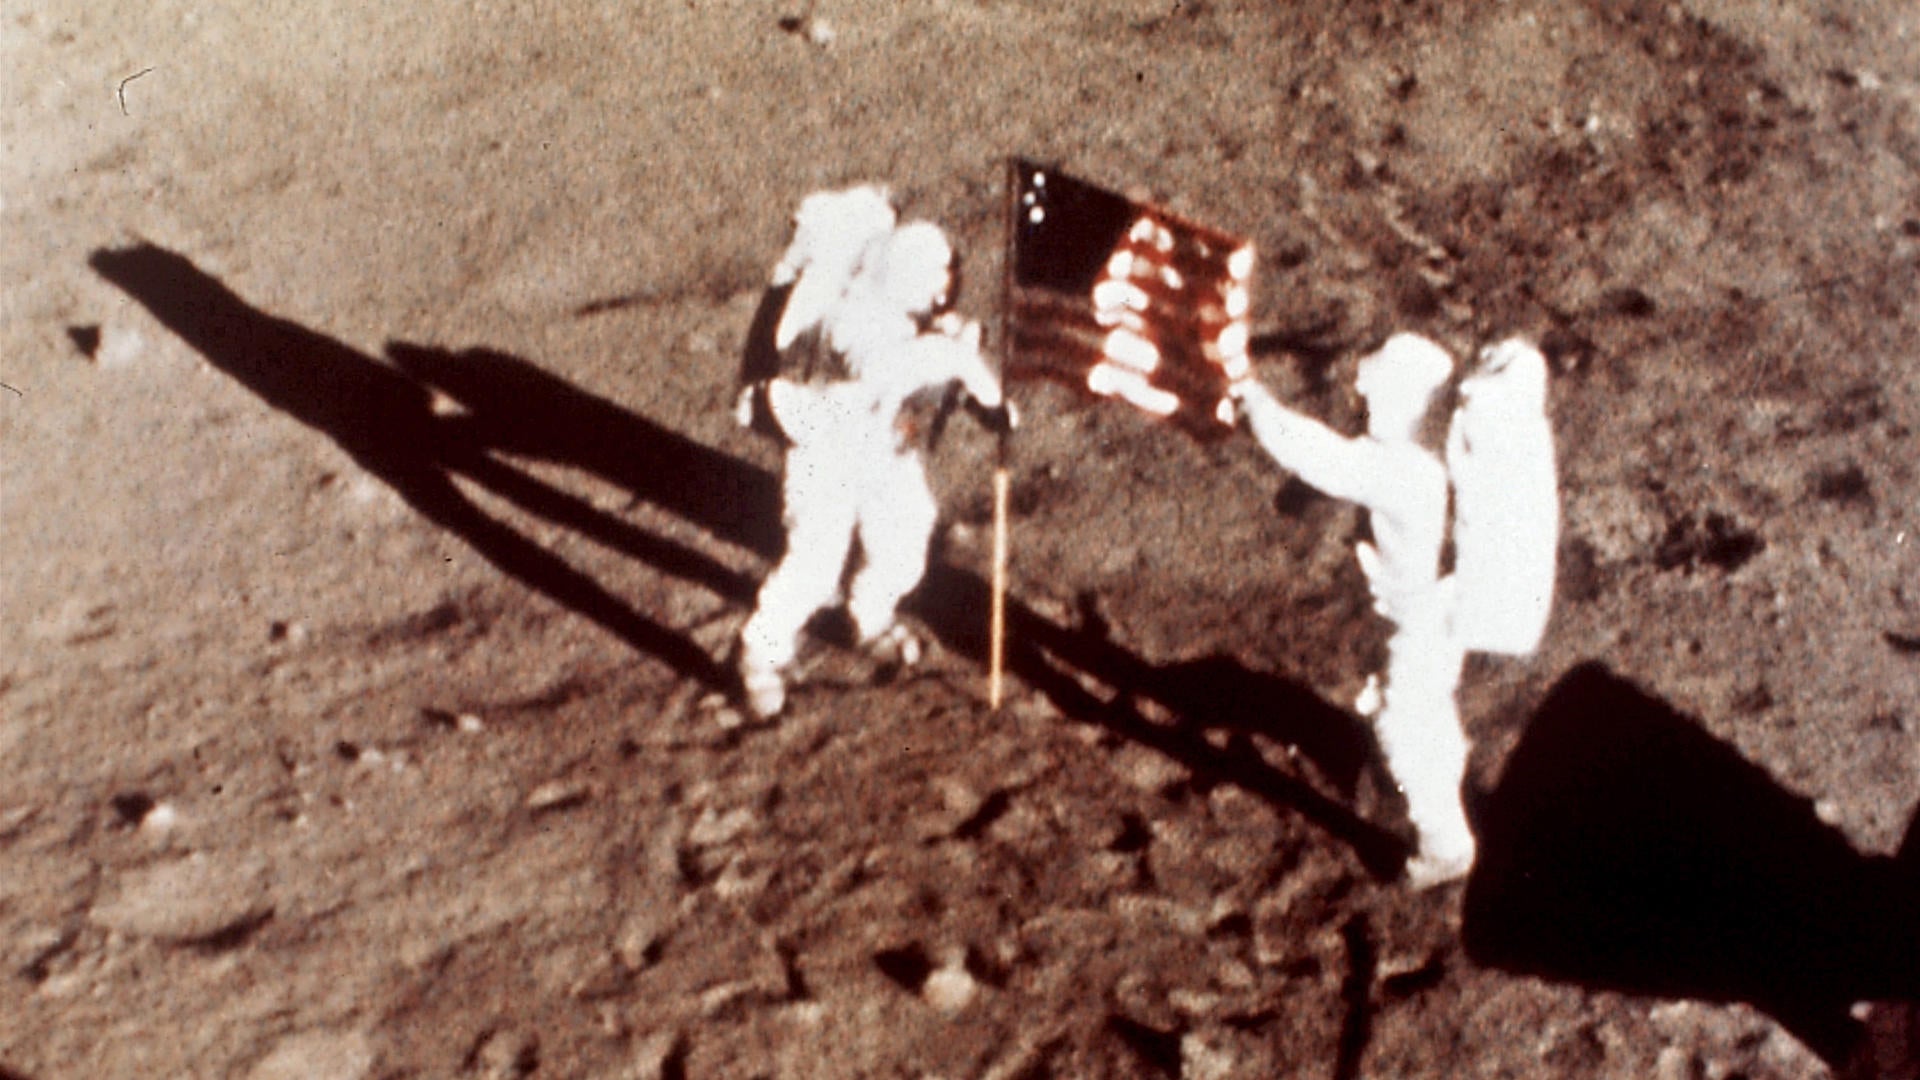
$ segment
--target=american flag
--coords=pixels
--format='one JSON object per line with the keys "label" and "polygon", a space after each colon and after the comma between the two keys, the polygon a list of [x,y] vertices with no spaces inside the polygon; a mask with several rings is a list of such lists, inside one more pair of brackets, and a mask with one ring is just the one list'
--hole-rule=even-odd
{"label": "american flag", "polygon": [[1250,284],[1255,252],[1251,243],[1032,162],[1013,160],[1007,378],[1045,377],[1095,395],[1121,399],[1202,439],[1227,434],[1236,420],[1226,385],[1248,371]]}

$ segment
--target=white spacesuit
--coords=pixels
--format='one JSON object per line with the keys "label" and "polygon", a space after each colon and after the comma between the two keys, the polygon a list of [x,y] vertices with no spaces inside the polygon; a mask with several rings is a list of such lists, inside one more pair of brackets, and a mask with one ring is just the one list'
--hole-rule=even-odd
{"label": "white spacesuit", "polygon": [[1000,384],[980,353],[980,327],[950,314],[932,317],[948,303],[953,252],[942,230],[926,222],[893,225],[891,208],[878,212],[871,187],[811,195],[796,218],[796,238],[774,274],[775,284],[794,283],[775,340],[784,346],[817,327],[825,347],[845,364],[847,378],[820,383],[774,378],[764,386],[765,403],[789,443],[783,492],[788,549],[759,591],[756,610],[742,629],[739,665],[748,705],[764,718],[785,707],[785,670],[795,657],[802,628],[815,612],[835,602],[853,541],[858,535],[864,558],[848,589],[847,608],[862,643],[896,648],[907,663],[917,658],[918,644],[895,622],[898,603],[922,578],[938,510],[904,408],[910,399],[958,383],[986,409],[1002,409]]}
{"label": "white spacesuit", "polygon": [[[1232,386],[1257,440],[1277,462],[1325,493],[1365,507],[1374,539],[1356,548],[1378,612],[1393,623],[1385,681],[1371,677],[1356,706],[1371,717],[1389,769],[1405,795],[1420,842],[1407,874],[1420,889],[1458,878],[1471,869],[1476,849],[1460,797],[1469,748],[1454,700],[1466,650],[1525,653],[1536,645],[1550,608],[1558,518],[1551,436],[1544,414],[1545,362],[1531,346],[1513,340],[1485,351],[1481,368],[1462,386],[1463,404],[1453,417],[1447,463],[1418,443],[1419,430],[1434,396],[1452,374],[1453,360],[1441,347],[1418,335],[1400,334],[1360,362],[1356,384],[1369,409],[1368,434],[1352,440],[1281,405],[1252,377]],[[1439,565],[1448,522],[1450,478],[1455,506],[1456,573],[1442,578]]]}

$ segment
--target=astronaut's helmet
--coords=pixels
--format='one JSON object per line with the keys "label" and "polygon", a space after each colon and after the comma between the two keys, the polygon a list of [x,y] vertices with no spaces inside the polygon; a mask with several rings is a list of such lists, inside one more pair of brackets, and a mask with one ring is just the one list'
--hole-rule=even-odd
{"label": "astronaut's helmet", "polygon": [[1450,355],[1436,343],[1417,334],[1399,333],[1388,339],[1380,349],[1361,360],[1356,371],[1356,390],[1368,401],[1370,428],[1397,431],[1415,427],[1437,392],[1452,374],[1453,361]]}
{"label": "astronaut's helmet", "polygon": [[1537,348],[1524,339],[1514,338],[1483,349],[1480,355],[1480,366],[1463,380],[1460,389],[1462,398],[1467,400],[1496,398],[1509,403],[1512,408],[1536,413],[1544,410],[1547,394],[1546,360]]}
{"label": "astronaut's helmet", "polygon": [[920,317],[931,317],[951,308],[958,294],[958,257],[943,230],[930,222],[914,221],[896,228],[887,239],[880,253],[879,277],[882,295],[889,304],[908,314]]}

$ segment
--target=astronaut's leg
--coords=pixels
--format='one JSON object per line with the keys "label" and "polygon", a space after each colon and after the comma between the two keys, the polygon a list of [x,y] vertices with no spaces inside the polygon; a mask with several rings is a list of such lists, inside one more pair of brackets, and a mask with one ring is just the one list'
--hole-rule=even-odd
{"label": "astronaut's leg", "polygon": [[1374,727],[1389,769],[1406,798],[1410,818],[1418,833],[1418,850],[1406,869],[1411,884],[1420,890],[1465,876],[1472,866],[1477,848],[1466,818],[1461,792],[1470,749],[1454,701],[1462,655],[1443,634],[1436,638],[1400,631],[1389,643],[1390,661]]}
{"label": "astronaut's leg", "polygon": [[[872,462],[863,482],[858,527],[866,562],[851,584],[848,608],[863,644],[898,635],[895,623],[899,603],[920,581],[926,569],[929,544],[937,519],[937,505],[918,455],[910,451],[887,454],[884,459]],[[909,664],[918,658],[918,645],[908,637],[900,636],[896,643]]]}
{"label": "astronaut's leg", "polygon": [[759,590],[755,611],[742,629],[739,665],[750,708],[761,717],[776,715],[785,704],[785,688],[782,671],[794,659],[802,629],[815,612],[835,601],[851,542],[856,512],[850,480],[835,446],[796,445],[788,454],[784,487],[784,519],[788,528],[786,552]]}

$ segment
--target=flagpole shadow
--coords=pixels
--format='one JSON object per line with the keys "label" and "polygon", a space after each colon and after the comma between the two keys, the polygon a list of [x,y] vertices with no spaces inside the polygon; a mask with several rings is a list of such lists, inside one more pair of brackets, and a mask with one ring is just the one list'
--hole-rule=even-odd
{"label": "flagpole shadow", "polygon": [[[1364,819],[1305,780],[1267,764],[1246,735],[1261,730],[1308,753],[1331,776],[1351,782],[1370,753],[1371,741],[1352,716],[1326,703],[1309,686],[1276,676],[1257,675],[1226,657],[1156,667],[1099,634],[1062,626],[1009,597],[1006,606],[1006,669],[1053,702],[1065,715],[1102,725],[1125,739],[1153,748],[1188,766],[1202,785],[1230,782],[1285,812],[1297,813],[1350,847],[1370,873],[1385,881],[1400,876],[1410,847],[1406,840]],[[990,587],[978,577],[935,563],[909,607],[951,651],[985,662]],[[1156,723],[1133,704],[1144,697],[1178,714],[1185,723]],[[1214,747],[1198,729],[1203,724],[1239,729],[1225,749]],[[1104,700],[1081,683],[1082,674],[1115,689],[1112,699]]]}
{"label": "flagpole shadow", "polygon": [[[91,253],[91,268],[138,302],[216,367],[274,407],[329,438],[431,522],[466,541],[491,564],[701,684],[737,693],[733,672],[680,633],[633,609],[597,582],[476,505],[453,482],[460,476],[522,509],[741,605],[752,603],[758,582],[693,548],[643,530],[539,479],[499,454],[582,469],[633,492],[635,497],[768,560],[784,548],[777,476],[582,390],[515,356],[487,349],[448,350],[394,341],[383,361],[317,332],[259,311],[180,254],[143,244]],[[1303,747],[1334,775],[1368,752],[1341,732],[1355,722],[1299,684],[1253,673],[1222,657],[1159,669],[1103,637],[1058,625],[1014,600],[1009,606],[1010,672],[1052,699],[1066,715],[1093,721],[1187,763],[1204,782],[1233,782],[1285,810],[1301,813],[1355,849],[1369,868],[1384,878],[1397,874],[1406,846],[1304,781],[1266,765],[1249,744],[1216,749],[1190,727],[1154,724],[1128,701],[1142,695],[1192,719],[1268,734]],[[985,665],[988,586],[980,577],[935,561],[908,606],[953,653]],[[779,308],[776,297],[763,303],[747,348],[770,335]],[[1084,689],[1080,674],[1123,691],[1110,703]],[[436,389],[461,407],[445,417],[431,407]]]}
{"label": "flagpole shadow", "polygon": [[1748,1003],[1769,1014],[1838,1070],[1860,1052],[1863,1027],[1849,1012],[1854,1001],[1920,998],[1920,875],[1912,830],[1900,859],[1862,856],[1801,799],[1666,703],[1592,663],[1564,675],[1532,719],[1480,814],[1480,855],[1464,900],[1464,942],[1475,961],[1508,970],[1636,994]]}
{"label": "flagpole shadow", "polygon": [[1304,682],[1249,668],[1231,656],[1217,654],[1151,668],[1136,693],[1206,726],[1231,731],[1238,738],[1256,734],[1290,747],[1312,762],[1342,797],[1352,799],[1364,767],[1379,760],[1378,747],[1369,727],[1357,716],[1329,703]]}

